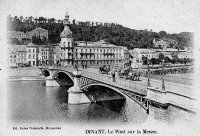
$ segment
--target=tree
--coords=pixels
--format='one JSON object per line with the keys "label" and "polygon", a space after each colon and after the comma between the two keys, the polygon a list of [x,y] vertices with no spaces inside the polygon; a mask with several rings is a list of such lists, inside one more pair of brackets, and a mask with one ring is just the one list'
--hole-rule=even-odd
{"label": "tree", "polygon": [[164,57],[163,53],[159,53],[158,56],[159,59],[162,60],[164,59]]}
{"label": "tree", "polygon": [[168,34],[164,31],[160,31],[159,34],[161,38],[162,36],[162,38],[166,36]]}
{"label": "tree", "polygon": [[75,19],[74,18],[72,22],[73,22],[74,25],[75,23]]}
{"label": "tree", "polygon": [[167,56],[164,58],[165,62],[166,63],[171,63],[173,61]]}
{"label": "tree", "polygon": [[156,59],[155,58],[151,58],[151,60],[150,61],[152,65],[156,64]]}
{"label": "tree", "polygon": [[144,56],[142,57],[143,65],[147,65],[147,57]]}

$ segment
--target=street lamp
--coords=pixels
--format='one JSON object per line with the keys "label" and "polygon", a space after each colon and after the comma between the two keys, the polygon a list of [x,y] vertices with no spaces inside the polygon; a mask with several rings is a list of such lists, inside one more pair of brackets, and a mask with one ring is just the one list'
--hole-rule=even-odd
{"label": "street lamp", "polygon": [[150,65],[149,58],[147,56],[147,60],[148,72],[148,78],[147,85],[149,88],[150,84],[150,70],[149,63]]}
{"label": "street lamp", "polygon": [[162,90],[164,91],[165,90],[164,77],[164,61],[165,61],[163,57],[162,64]]}

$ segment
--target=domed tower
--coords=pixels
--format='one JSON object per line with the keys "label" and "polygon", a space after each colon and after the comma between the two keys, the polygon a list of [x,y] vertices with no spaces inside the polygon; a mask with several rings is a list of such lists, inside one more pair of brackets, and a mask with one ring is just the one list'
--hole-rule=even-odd
{"label": "domed tower", "polygon": [[62,66],[71,65],[73,64],[73,39],[72,32],[69,27],[69,17],[68,12],[66,12],[65,19],[63,21],[64,28],[60,35],[61,39],[59,46],[60,48],[60,61],[62,62],[60,62]]}

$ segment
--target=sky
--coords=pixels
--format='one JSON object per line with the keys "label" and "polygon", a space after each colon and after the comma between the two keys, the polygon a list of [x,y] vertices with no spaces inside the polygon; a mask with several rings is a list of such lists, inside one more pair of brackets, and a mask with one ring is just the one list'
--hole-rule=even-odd
{"label": "sky", "polygon": [[1,0],[0,5],[0,13],[6,15],[10,14],[13,16],[17,15],[38,17],[41,16],[50,18],[63,19],[67,9],[70,16],[71,21],[74,19],[78,21],[93,21],[113,23],[117,23],[130,28],[138,30],[151,29],[156,32],[163,30],[169,33],[177,33],[185,31],[194,32],[197,28],[200,21],[200,0]]}

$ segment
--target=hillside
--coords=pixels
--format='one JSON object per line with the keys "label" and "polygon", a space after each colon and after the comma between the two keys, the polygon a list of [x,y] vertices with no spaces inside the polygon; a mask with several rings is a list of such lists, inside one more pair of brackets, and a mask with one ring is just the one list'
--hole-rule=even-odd
{"label": "hillside", "polygon": [[[179,43],[176,46],[176,48],[192,47],[192,44],[193,34],[189,32],[185,32],[177,34],[169,34],[164,31],[160,31],[159,33],[145,30],[136,30],[124,27],[122,25],[114,24],[113,24],[109,27],[101,25],[94,26],[90,26],[82,24],[83,25],[78,25],[73,22],[75,22],[74,20],[70,27],[74,35],[75,40],[78,41],[97,41],[101,39],[103,39],[108,42],[118,45],[123,46],[127,46],[129,50],[137,47],[140,48],[153,48],[154,46],[152,42],[154,38],[166,38],[175,40]],[[54,18],[48,19],[41,17],[40,18],[26,17],[23,19],[25,17],[20,16],[20,17],[15,16],[15,17],[8,16],[8,20],[7,18],[8,24],[8,30],[17,31],[21,31],[25,32],[30,31],[39,26],[49,31],[49,43],[59,43],[60,41],[60,33],[62,32],[63,28],[62,21],[58,19],[57,23]]]}

